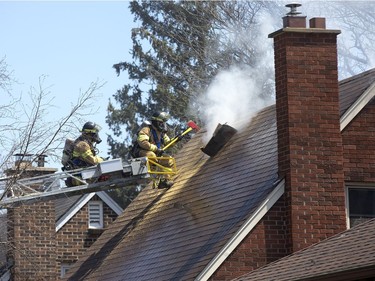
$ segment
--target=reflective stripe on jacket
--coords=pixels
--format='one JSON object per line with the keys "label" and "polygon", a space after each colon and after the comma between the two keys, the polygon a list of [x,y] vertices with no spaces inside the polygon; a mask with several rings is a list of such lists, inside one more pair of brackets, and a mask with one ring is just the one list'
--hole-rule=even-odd
{"label": "reflective stripe on jacket", "polygon": [[94,165],[95,165],[103,161],[104,160],[100,157],[95,155],[95,152],[93,148],[88,142],[87,140],[82,139],[78,139],[75,144],[72,156],[72,159],[77,158],[89,164]]}
{"label": "reflective stripe on jacket", "polygon": [[154,152],[156,151],[158,147],[157,147],[156,143],[161,142],[162,144],[160,148],[161,148],[165,145],[170,141],[170,139],[164,132],[163,134],[154,129],[156,133],[158,140],[155,140],[153,135],[152,133],[151,126],[145,126],[139,131],[137,139],[137,142],[139,146],[142,150],[146,150]]}

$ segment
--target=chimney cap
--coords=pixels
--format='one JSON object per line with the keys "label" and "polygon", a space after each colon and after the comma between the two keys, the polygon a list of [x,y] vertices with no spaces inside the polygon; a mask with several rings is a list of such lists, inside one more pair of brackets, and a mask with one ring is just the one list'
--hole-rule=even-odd
{"label": "chimney cap", "polygon": [[286,14],[289,16],[295,16],[297,15],[302,13],[297,11],[297,7],[300,7],[301,5],[301,4],[296,2],[292,2],[292,3],[285,5],[287,7],[291,9],[289,13]]}

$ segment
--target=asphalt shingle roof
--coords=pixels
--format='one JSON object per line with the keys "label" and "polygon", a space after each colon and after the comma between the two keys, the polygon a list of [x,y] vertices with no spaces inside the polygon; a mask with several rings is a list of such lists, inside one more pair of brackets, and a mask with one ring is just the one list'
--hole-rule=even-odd
{"label": "asphalt shingle roof", "polygon": [[269,264],[240,278],[233,279],[239,281],[273,281],[320,280],[354,280],[350,273],[355,270],[357,275],[360,270],[368,271],[370,267],[375,273],[375,219],[373,219],[325,240],[277,261]]}
{"label": "asphalt shingle roof", "polygon": [[375,82],[375,68],[370,70],[369,70],[359,74],[343,80],[339,82],[339,89],[340,97],[339,95],[340,105],[340,115],[342,116],[345,112],[365,91],[370,86]]}
{"label": "asphalt shingle roof", "polygon": [[70,270],[74,273],[69,280],[193,280],[205,267],[217,253],[251,215],[273,188],[277,178],[277,146],[275,109],[274,105],[264,109],[248,123],[228,124],[236,129],[246,125],[236,133],[215,157],[210,158],[199,149],[207,145],[201,141],[206,131],[202,130],[192,138],[176,156],[176,160],[179,171],[173,187],[166,191],[146,188],[87,252],[87,259],[81,260]]}
{"label": "asphalt shingle roof", "polygon": [[55,211],[56,221],[58,221],[74,204],[83,196],[81,195],[77,195],[73,196],[68,196],[60,198],[58,198],[54,200],[55,204]]}

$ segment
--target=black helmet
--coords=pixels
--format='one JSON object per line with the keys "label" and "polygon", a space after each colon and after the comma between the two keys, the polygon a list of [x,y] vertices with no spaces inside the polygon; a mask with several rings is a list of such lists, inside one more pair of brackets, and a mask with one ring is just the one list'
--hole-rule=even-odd
{"label": "black helmet", "polygon": [[101,129],[102,128],[98,125],[94,123],[89,121],[84,124],[81,131],[82,133],[90,137],[92,141],[98,143],[98,144],[102,141],[99,136],[99,132]]}
{"label": "black helmet", "polygon": [[151,119],[152,124],[158,131],[162,132],[166,132],[167,130],[167,125],[166,123],[169,119],[169,115],[165,112],[154,112]]}

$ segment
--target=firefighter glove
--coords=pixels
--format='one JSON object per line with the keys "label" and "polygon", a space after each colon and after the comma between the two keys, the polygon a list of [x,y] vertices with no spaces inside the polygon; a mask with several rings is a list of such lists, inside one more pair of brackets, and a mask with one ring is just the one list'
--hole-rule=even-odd
{"label": "firefighter glove", "polygon": [[161,156],[163,155],[164,151],[163,149],[157,148],[157,150],[155,152],[156,156],[160,157]]}

